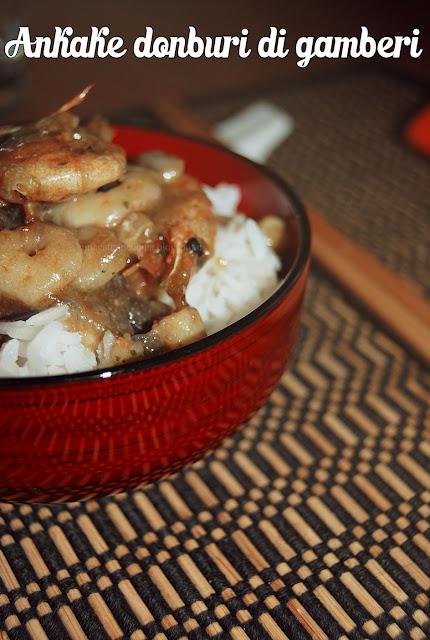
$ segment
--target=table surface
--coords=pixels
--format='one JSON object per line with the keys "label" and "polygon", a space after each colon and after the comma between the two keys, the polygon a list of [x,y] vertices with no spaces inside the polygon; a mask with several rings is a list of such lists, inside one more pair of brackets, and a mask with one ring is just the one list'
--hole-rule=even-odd
{"label": "table surface", "polygon": [[[230,638],[234,639],[427,639],[430,632],[430,373],[322,272],[313,267],[310,279],[296,359],[265,406],[238,432],[204,460],[175,475],[143,489],[84,503],[54,506],[0,505],[0,637],[14,640],[55,638],[128,639]],[[424,89],[394,76],[367,71],[359,75],[292,83],[272,90],[191,105],[212,123],[256,98],[267,98],[283,106],[295,118],[295,132],[270,159],[270,165],[289,180],[299,193],[397,272],[409,276],[429,295],[430,162],[407,147],[400,134],[405,117],[425,100]],[[146,120],[140,112],[123,115],[134,124]]]}

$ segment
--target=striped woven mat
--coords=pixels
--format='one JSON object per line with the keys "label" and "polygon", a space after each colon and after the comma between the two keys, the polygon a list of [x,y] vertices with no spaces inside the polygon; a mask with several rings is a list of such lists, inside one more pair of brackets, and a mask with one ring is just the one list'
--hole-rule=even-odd
{"label": "striped woven mat", "polygon": [[[319,270],[312,270],[296,359],[267,404],[237,433],[203,461],[152,486],[109,498],[61,506],[0,506],[0,638],[13,640],[78,639],[272,639],[430,639],[430,374]],[[423,89],[387,75],[367,73],[299,84],[258,94],[284,106],[294,117],[297,129],[270,161],[313,204],[398,272],[406,273],[429,291],[430,163],[407,148],[398,132],[404,118],[424,97]],[[250,95],[193,107],[212,122],[257,96]]]}

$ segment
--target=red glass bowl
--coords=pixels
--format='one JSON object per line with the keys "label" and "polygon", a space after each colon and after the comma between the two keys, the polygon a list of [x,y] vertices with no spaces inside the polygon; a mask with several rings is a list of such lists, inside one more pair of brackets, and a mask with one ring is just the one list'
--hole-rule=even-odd
{"label": "red glass bowl", "polygon": [[158,149],[185,159],[187,172],[210,184],[226,181],[240,185],[243,194],[240,210],[257,219],[268,213],[283,215],[287,221],[289,242],[284,257],[284,278],[274,294],[249,315],[223,330],[192,345],[150,360],[94,372],[46,378],[0,379],[0,500],[25,502],[48,502],[84,499],[91,496],[118,491],[152,481],[197,459],[245,421],[263,404],[277,383],[288,361],[296,339],[310,253],[309,225],[303,207],[283,181],[264,168],[216,145],[155,130],[117,127],[116,140],[132,156],[149,149]]}

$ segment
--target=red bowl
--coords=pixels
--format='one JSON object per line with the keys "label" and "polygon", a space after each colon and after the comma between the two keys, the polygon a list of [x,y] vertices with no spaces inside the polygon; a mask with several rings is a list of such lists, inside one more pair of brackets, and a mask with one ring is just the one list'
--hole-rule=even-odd
{"label": "red bowl", "polygon": [[210,184],[226,181],[240,185],[243,194],[240,209],[256,219],[268,213],[276,213],[285,217],[288,227],[289,242],[284,258],[284,278],[275,293],[254,311],[227,328],[194,344],[149,360],[94,372],[46,378],[0,379],[0,499],[23,502],[46,502],[75,500],[118,491],[152,481],[197,459],[245,421],[263,404],[277,383],[289,359],[297,334],[310,254],[310,230],[303,207],[283,181],[264,168],[218,146],[154,130],[145,130],[121,126],[116,128],[116,140],[131,156],[150,149],[159,149],[184,158],[187,172]]}

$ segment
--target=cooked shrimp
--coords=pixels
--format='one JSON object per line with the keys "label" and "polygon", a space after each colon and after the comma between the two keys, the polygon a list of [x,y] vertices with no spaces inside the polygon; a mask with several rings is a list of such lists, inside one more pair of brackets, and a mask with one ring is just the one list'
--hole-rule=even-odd
{"label": "cooked shrimp", "polygon": [[77,277],[74,282],[74,286],[81,291],[93,291],[102,287],[110,281],[115,275],[123,270],[127,263],[129,252],[126,246],[116,238],[116,237],[109,229],[102,229],[95,227],[84,227],[78,230],[78,237],[83,248],[83,260],[81,269]]}
{"label": "cooked shrimp", "polygon": [[164,351],[170,351],[190,344],[206,336],[205,327],[199,313],[195,308],[187,306],[160,319],[155,321],[151,330],[146,333],[134,335],[126,334],[116,338],[110,350],[108,358],[102,365],[106,366],[126,362],[134,359],[147,358]]}
{"label": "cooked shrimp", "polygon": [[44,218],[53,221],[57,224],[72,228],[84,226],[115,226],[129,213],[135,211],[144,211],[155,205],[161,197],[162,192],[159,179],[155,173],[147,169],[131,166],[118,183],[109,184],[95,192],[75,197],[62,203],[45,207]]}
{"label": "cooked shrimp", "polygon": [[81,269],[83,254],[80,244],[74,233],[68,230],[53,225],[36,222],[29,225],[12,230],[5,230],[0,232],[0,296],[23,304],[33,309],[40,309],[52,303],[52,299],[58,297],[66,286],[75,279]]}
{"label": "cooked shrimp", "polygon": [[174,240],[186,241],[193,237],[198,239],[204,247],[204,251],[211,253],[214,246],[216,231],[216,219],[213,213],[211,203],[202,190],[199,181],[185,174],[183,177],[168,185],[166,192],[166,206],[160,208],[157,212],[156,219],[157,225],[171,228],[170,237]]}
{"label": "cooked shrimp", "polygon": [[[164,187],[164,197],[161,201],[161,205],[151,209],[145,214],[138,212],[127,215],[117,229],[119,236],[137,257],[138,261],[123,273],[126,277],[136,277],[139,289],[153,290],[154,286],[161,286],[173,300],[178,310],[185,305],[185,290],[191,275],[201,256],[209,256],[213,250],[216,228],[216,221],[209,201],[199,186],[199,182],[188,176],[184,176],[171,185]],[[142,274],[135,274],[140,268]]]}
{"label": "cooked shrimp", "polygon": [[[167,271],[164,275],[162,284],[175,303],[177,309],[185,305],[185,290],[191,275],[199,258],[204,255],[210,255],[213,251],[216,229],[216,221],[213,215],[211,205],[204,193],[198,188],[198,184],[187,176],[182,180],[175,184],[166,206],[157,212],[156,222],[162,230],[163,237],[169,244],[170,248],[165,260]],[[148,253],[141,258],[141,265],[145,268],[145,262],[149,260]],[[178,183],[180,188],[175,187]]]}
{"label": "cooked shrimp", "polygon": [[5,138],[0,145],[0,196],[9,202],[20,203],[28,201],[35,202],[57,202],[73,195],[90,191],[118,179],[124,173],[126,165],[125,154],[121,148],[105,141],[94,132],[79,126],[79,119],[66,111],[81,101],[88,92],[88,88],[56,112],[30,126],[3,129]]}
{"label": "cooked shrimp", "polygon": [[56,202],[78,193],[85,193],[118,179],[125,172],[125,156],[123,150],[116,146],[102,141],[92,134],[82,130],[66,131],[55,134],[21,133],[10,138],[0,146],[0,196],[10,202],[19,203],[27,201],[39,201]]}
{"label": "cooked shrimp", "polygon": [[172,350],[192,343],[206,336],[206,332],[204,324],[197,309],[187,306],[179,311],[170,314],[155,322],[152,329],[158,336],[162,347],[166,350]]}

